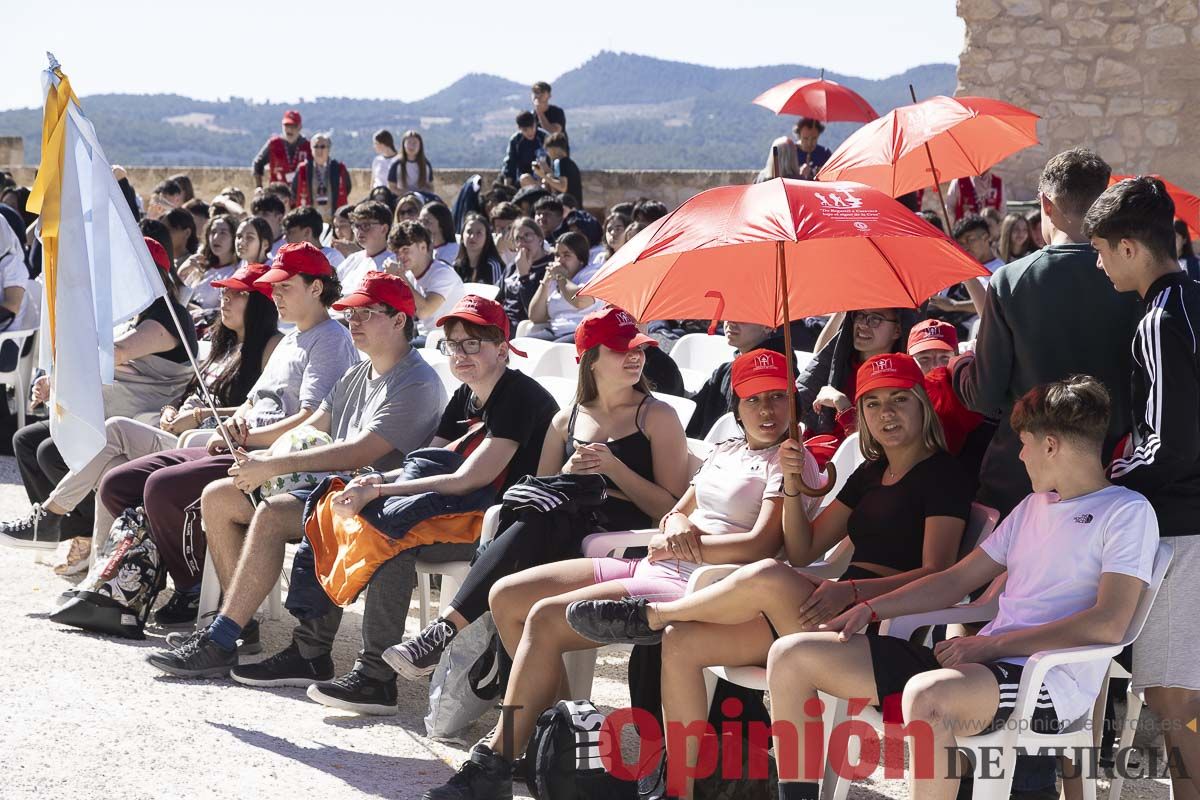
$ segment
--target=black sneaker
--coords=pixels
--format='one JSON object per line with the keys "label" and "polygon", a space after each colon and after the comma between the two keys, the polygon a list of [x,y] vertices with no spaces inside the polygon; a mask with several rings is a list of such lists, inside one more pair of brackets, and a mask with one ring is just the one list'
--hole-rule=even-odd
{"label": "black sneaker", "polygon": [[154,613],[154,620],[159,626],[172,627],[183,625],[194,625],[199,607],[199,592],[185,594],[177,591],[172,594],[169,600]]}
{"label": "black sneaker", "polygon": [[[252,619],[243,629],[239,637],[237,651],[239,655],[254,655],[262,652],[259,624],[257,620]],[[201,634],[204,628],[191,631],[186,631],[169,633],[165,638],[167,646],[172,649],[178,649],[188,642]]]}
{"label": "black sneaker", "polygon": [[384,680],[373,679],[356,670],[351,670],[348,674],[331,681],[323,681],[311,684],[307,690],[308,697],[316,702],[326,706],[362,714],[377,715],[392,715],[397,713],[398,696],[395,677]]}
{"label": "black sneaker", "polygon": [[383,660],[401,676],[409,680],[413,680],[430,675],[436,668],[443,653],[458,632],[449,622],[439,617],[413,638],[387,648],[382,655]]}
{"label": "black sneaker", "polygon": [[234,681],[245,685],[259,687],[306,687],[318,681],[328,681],[334,677],[334,669],[331,656],[327,654],[311,659],[305,659],[300,653],[297,644],[293,641],[286,649],[257,663],[237,666],[230,674]]}
{"label": "black sneaker", "polygon": [[647,620],[647,609],[648,601],[644,598],[625,598],[620,600],[589,600],[573,602],[567,606],[566,615],[569,626],[583,637],[601,644],[628,643],[638,645],[649,645],[661,643],[663,631],[651,629]]}
{"label": "black sneaker", "polygon": [[446,784],[428,791],[423,796],[423,800],[512,800],[512,763],[496,754],[487,746],[481,743],[472,748],[470,758]]}
{"label": "black sneaker", "polygon": [[229,674],[230,669],[237,666],[238,658],[236,650],[225,650],[212,641],[206,629],[190,639],[177,649],[158,652],[147,657],[147,662],[164,672],[178,677],[191,678],[208,678],[223,677]]}
{"label": "black sneaker", "polygon": [[25,516],[0,522],[0,544],[15,548],[53,550],[57,549],[60,538],[60,526],[61,516],[48,512],[35,502],[30,513]]}

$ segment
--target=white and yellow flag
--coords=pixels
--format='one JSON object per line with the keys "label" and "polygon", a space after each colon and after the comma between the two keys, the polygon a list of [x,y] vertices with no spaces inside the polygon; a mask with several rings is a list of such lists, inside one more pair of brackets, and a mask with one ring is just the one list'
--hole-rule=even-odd
{"label": "white and yellow flag", "polygon": [[40,364],[51,376],[52,388],[49,403],[51,434],[67,465],[82,468],[106,443],[102,385],[114,380],[113,327],[144,309],[166,290],[135,220],[99,144],[93,126],[84,115],[68,81],[51,56],[51,68],[42,73],[45,99],[40,168],[27,207],[40,215],[44,285],[40,337]]}

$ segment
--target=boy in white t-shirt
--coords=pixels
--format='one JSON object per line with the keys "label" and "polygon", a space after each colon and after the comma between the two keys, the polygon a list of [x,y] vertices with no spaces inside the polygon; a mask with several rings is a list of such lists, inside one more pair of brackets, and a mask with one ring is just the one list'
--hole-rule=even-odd
{"label": "boy in white t-shirt", "polygon": [[[914,799],[954,797],[961,768],[946,761],[957,745],[956,734],[970,736],[1003,726],[1013,710],[1024,663],[1033,652],[1119,642],[1124,637],[1151,574],[1159,531],[1152,507],[1141,494],[1108,483],[1100,458],[1109,416],[1109,397],[1101,382],[1083,375],[1032,388],[1015,406],[1010,420],[1023,445],[1020,455],[1035,489],[988,539],[955,566],[853,607],[823,626],[827,631],[782,637],[771,649],[768,666],[773,721],[796,725],[821,724],[805,704],[820,691],[843,698],[868,698],[888,715],[899,697],[905,723],[926,722],[932,730],[932,773],[913,776]],[[978,634],[944,641],[932,649],[893,637],[856,634],[873,621],[944,608],[1008,570],[997,617]],[[1102,684],[1108,663],[1096,661],[1056,666],[1047,673],[1030,726],[1036,732],[1053,733],[1089,713]],[[788,764],[806,764],[803,740],[799,744],[798,762],[779,755],[782,747],[795,747],[792,739],[775,742],[781,765],[780,798],[817,800],[817,775],[784,774]]]}
{"label": "boy in white t-shirt", "polygon": [[394,270],[410,284],[416,304],[416,320],[419,337],[416,346],[423,344],[425,338],[434,328],[438,320],[456,306],[465,293],[463,281],[451,265],[434,257],[431,237],[427,228],[418,221],[406,220],[395,225],[388,239],[389,247],[396,253],[399,264],[398,269],[389,263],[386,267],[389,271]]}

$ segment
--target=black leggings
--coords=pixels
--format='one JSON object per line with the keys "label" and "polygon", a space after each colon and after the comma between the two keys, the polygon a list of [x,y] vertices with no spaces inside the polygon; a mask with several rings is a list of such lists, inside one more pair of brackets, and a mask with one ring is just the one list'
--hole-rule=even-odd
{"label": "black leggings", "polygon": [[[579,548],[582,538],[572,531],[564,531],[550,524],[556,515],[528,514],[525,518],[509,526],[481,551],[450,605],[470,623],[487,611],[490,589],[501,578],[529,568],[580,556]],[[627,501],[610,499],[599,509],[605,518],[605,529],[617,531],[651,527],[650,518]]]}

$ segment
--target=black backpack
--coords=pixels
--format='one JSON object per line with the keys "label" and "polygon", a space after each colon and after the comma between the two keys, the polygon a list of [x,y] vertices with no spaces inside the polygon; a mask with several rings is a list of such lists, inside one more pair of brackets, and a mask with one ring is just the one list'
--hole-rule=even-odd
{"label": "black backpack", "polygon": [[618,779],[607,771],[601,759],[601,730],[605,717],[589,700],[561,701],[540,715],[528,746],[524,760],[526,785],[535,800],[638,800],[638,782]]}

